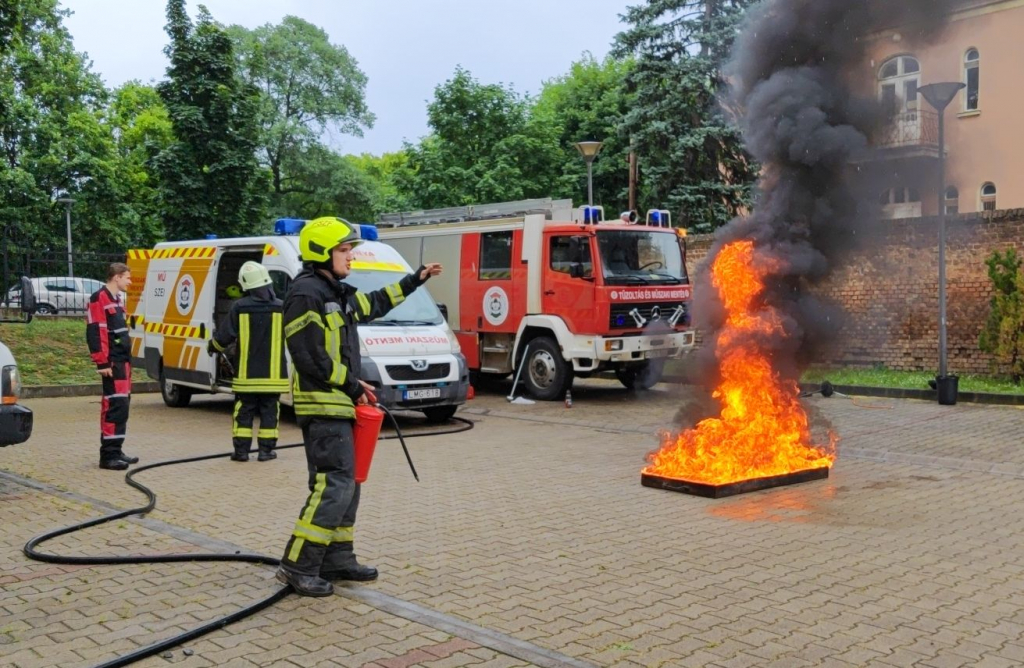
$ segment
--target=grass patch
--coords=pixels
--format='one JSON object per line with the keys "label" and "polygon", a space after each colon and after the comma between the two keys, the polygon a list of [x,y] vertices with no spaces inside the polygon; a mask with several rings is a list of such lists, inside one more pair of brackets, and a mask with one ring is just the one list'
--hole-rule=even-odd
{"label": "grass patch", "polygon": [[[819,383],[825,379],[836,385],[852,385],[869,387],[909,389],[930,389],[927,381],[935,379],[935,372],[917,371],[898,371],[886,369],[842,368],[833,369],[823,368],[812,368],[803,375],[801,382]],[[971,374],[959,376],[959,392],[969,392],[1024,395],[1024,386],[1015,385],[1011,380],[992,376],[976,375]]]}
{"label": "grass patch", "polygon": [[[27,386],[50,385],[100,384],[100,378],[90,357],[85,337],[86,318],[62,318],[36,317],[31,323],[0,324],[0,340],[10,348],[17,361],[23,384]],[[134,369],[133,380],[139,381],[149,380],[143,370]]]}

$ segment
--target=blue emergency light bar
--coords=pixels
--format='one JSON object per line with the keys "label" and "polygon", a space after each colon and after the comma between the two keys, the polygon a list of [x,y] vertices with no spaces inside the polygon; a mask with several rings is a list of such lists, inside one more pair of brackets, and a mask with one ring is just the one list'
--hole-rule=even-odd
{"label": "blue emergency light bar", "polygon": [[359,224],[361,237],[365,241],[377,241],[379,238],[378,230],[375,225],[365,224]]}
{"label": "blue emergency light bar", "polygon": [[280,218],[275,221],[274,229],[274,233],[278,235],[297,235],[301,230],[307,221],[302,219],[284,218]]}

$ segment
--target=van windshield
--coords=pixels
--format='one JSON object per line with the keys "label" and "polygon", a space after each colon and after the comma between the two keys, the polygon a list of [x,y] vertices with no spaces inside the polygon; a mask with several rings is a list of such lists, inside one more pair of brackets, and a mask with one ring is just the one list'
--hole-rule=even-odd
{"label": "van windshield", "polygon": [[[381,318],[372,322],[377,325],[442,325],[444,321],[439,309],[427,290],[422,287],[407,297],[405,301]],[[406,274],[399,272],[354,270],[342,281],[364,292],[372,292],[399,281]]]}

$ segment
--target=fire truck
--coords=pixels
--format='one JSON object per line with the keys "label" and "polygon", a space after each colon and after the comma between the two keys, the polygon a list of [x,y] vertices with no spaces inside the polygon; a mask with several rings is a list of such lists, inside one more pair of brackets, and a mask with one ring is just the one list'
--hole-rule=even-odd
{"label": "fire truck", "polygon": [[544,401],[563,397],[575,378],[611,371],[626,388],[647,389],[659,381],[664,362],[694,345],[694,333],[690,329],[691,285],[685,268],[685,231],[672,228],[668,211],[649,212],[645,222],[637,222],[634,214],[623,214],[618,220],[605,221],[602,207],[573,207],[571,200],[544,199],[384,215],[378,225],[380,239],[398,250],[413,267],[428,259],[456,269],[433,279],[430,293],[443,305],[471,371],[478,377],[504,377],[517,372],[531,396]]}

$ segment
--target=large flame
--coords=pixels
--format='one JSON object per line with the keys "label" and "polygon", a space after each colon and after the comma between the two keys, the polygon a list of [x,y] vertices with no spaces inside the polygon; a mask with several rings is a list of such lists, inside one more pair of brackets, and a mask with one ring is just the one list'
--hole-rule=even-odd
{"label": "large flame", "polygon": [[712,395],[722,404],[721,417],[704,419],[692,429],[666,437],[661,449],[648,455],[649,464],[642,473],[663,477],[717,485],[831,466],[835,459],[835,437],[831,436],[829,446],[812,446],[807,415],[799,401],[799,387],[795,381],[782,379],[772,368],[766,351],[758,348],[757,341],[771,335],[782,336],[782,326],[777,311],[762,301],[764,279],[773,269],[762,257],[755,263],[754,242],[744,240],[725,245],[712,265],[712,283],[718,290],[727,313],[726,323],[715,343],[722,380]]}

